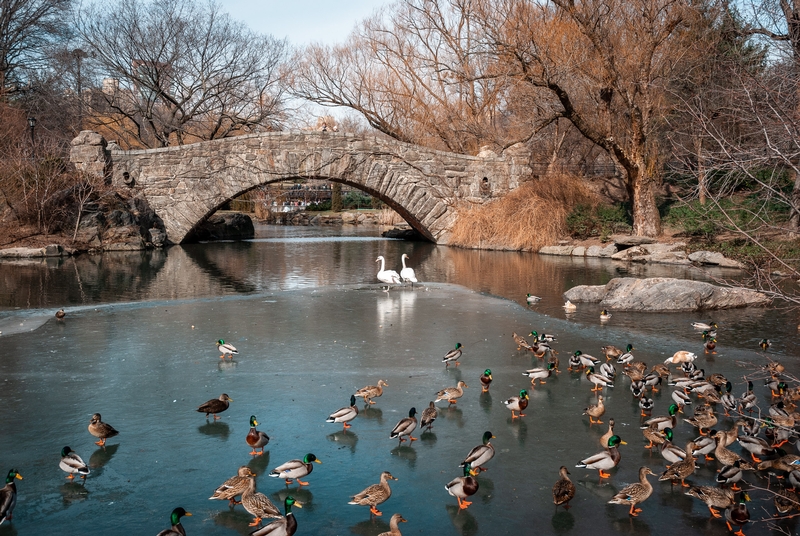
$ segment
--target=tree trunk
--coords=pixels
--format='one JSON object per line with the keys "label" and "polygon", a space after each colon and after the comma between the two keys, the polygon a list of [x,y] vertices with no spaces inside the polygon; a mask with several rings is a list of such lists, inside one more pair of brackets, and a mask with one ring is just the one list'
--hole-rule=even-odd
{"label": "tree trunk", "polygon": [[642,159],[638,164],[625,169],[628,175],[627,187],[632,206],[633,226],[633,234],[637,236],[656,237],[661,234],[661,221],[655,199],[655,193],[657,182],[652,176],[642,171],[645,167]]}

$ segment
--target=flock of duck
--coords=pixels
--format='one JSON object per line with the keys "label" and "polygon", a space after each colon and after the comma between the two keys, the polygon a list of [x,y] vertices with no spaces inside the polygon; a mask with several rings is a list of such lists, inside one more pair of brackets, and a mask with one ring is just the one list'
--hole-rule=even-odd
{"label": "flock of duck", "polygon": [[[778,488],[765,490],[773,496],[777,516],[790,515],[791,510],[800,510],[800,455],[785,452],[786,443],[798,446],[796,402],[800,399],[800,388],[780,363],[771,360],[748,379],[747,388],[738,398],[732,394],[732,382],[719,373],[707,374],[695,364],[697,354],[681,350],[651,368],[633,356],[634,347],[629,343],[624,350],[611,345],[602,346],[603,359],[575,350],[568,359],[568,371],[586,376],[598,398],[582,412],[592,424],[602,424],[606,409],[602,392],[620,384],[615,365],[622,365],[622,374],[628,377],[629,388],[641,411],[641,427],[646,449],[657,450],[667,463],[662,473],[644,465],[639,470],[639,481],[623,487],[608,503],[627,506],[630,517],[642,512],[641,506],[654,492],[649,476],[687,488],[685,493],[704,502],[714,518],[723,518],[729,530],[743,536],[743,528],[750,520],[748,491],[763,490],[752,485],[743,490],[746,472],[759,471],[763,478],[779,477]],[[291,536],[298,528],[292,509],[304,506],[290,495],[285,498],[282,512],[267,496],[256,491],[255,474],[245,465],[218,487],[208,499],[229,501],[230,507],[240,504],[253,516],[251,536]],[[469,451],[460,466],[464,471],[445,485],[445,490],[457,500],[459,510],[468,508],[480,485],[476,477],[495,456],[492,431],[485,431],[481,443]],[[555,335],[530,331],[528,338],[512,333],[518,352],[531,352],[543,365],[522,372],[531,382],[530,390],[545,384],[550,375],[561,373]],[[415,430],[430,429],[439,414],[436,403],[446,401],[450,408],[465,394],[466,382],[460,381],[454,386],[440,390],[418,418],[415,407],[390,430],[389,437],[403,443],[416,441]],[[621,463],[620,446],[628,444],[614,432],[614,419],[608,419],[608,430],[600,439],[602,450],[578,462],[574,467],[596,470],[601,481],[612,477],[609,472]],[[359,414],[356,398],[361,398],[369,407],[389,384],[384,378],[351,394],[350,404],[331,413],[325,422],[341,424],[346,431]],[[380,481],[352,497],[349,504],[369,507],[370,516],[382,516],[378,507],[391,497],[390,481],[397,479],[387,470],[380,475]],[[299,459],[293,459],[273,469],[268,475],[303,487],[318,460],[312,452]],[[15,468],[7,473],[5,488],[0,489],[0,523],[11,520],[17,497],[15,481],[23,478]],[[577,492],[566,466],[561,466],[552,493],[554,505],[568,509]],[[59,465],[69,479],[86,478],[91,471],[78,454],[66,445],[62,450]],[[100,446],[120,433],[97,413],[93,415],[87,429]],[[252,414],[246,441],[252,456],[262,456],[270,436],[257,429],[258,419]],[[717,466],[716,482],[693,486],[685,481],[694,474],[700,457],[707,463],[714,461]],[[401,274],[385,270],[383,257],[377,257],[381,264],[378,280],[388,284],[417,281],[412,269],[405,266],[405,254]],[[234,401],[225,393],[198,406],[197,411],[216,419]],[[512,420],[523,418],[530,399],[526,388],[503,402],[510,412]],[[192,514],[180,506],[170,513],[170,528],[161,531],[158,536],[186,535],[181,519]],[[673,388],[668,414],[653,416],[653,392],[663,388]],[[692,323],[703,336],[705,354],[715,353],[717,324]],[[674,443],[674,432],[684,422],[697,429],[697,436],[687,441],[684,450]],[[458,343],[441,358],[446,367],[458,366],[465,347]],[[753,379],[764,379],[769,406],[765,412],[754,390]],[[397,512],[390,519],[390,530],[380,536],[401,536],[399,524],[407,521]],[[238,354],[236,347],[220,339],[215,343],[222,359]],[[488,392],[493,380],[492,371],[487,369],[478,377],[483,392]],[[747,454],[743,456],[727,448],[737,441]],[[540,298],[527,294],[526,302],[534,305]],[[729,419],[729,429],[715,429],[725,419]],[[693,406],[693,417],[678,417]],[[765,338],[759,346],[766,351],[771,343]],[[602,310],[601,321],[607,321],[611,315]],[[56,315],[60,321],[64,316],[63,310]],[[262,519],[275,520],[262,526]]]}

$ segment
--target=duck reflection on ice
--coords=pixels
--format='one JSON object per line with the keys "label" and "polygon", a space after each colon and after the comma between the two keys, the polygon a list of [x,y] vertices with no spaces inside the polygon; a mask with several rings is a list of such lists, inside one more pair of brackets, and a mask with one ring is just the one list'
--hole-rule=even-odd
{"label": "duck reflection on ice", "polygon": [[[109,462],[119,448],[120,444],[114,444],[99,448],[90,456],[88,464],[92,471],[100,469]],[[99,473],[94,475],[94,476],[98,476]]]}
{"label": "duck reflection on ice", "polygon": [[349,448],[351,453],[355,453],[358,440],[358,437],[353,431],[341,430],[327,436],[328,441],[329,440],[342,446],[339,448]]}
{"label": "duck reflection on ice", "polygon": [[517,439],[518,442],[522,447],[525,443],[527,438],[528,432],[528,426],[525,420],[524,421],[525,417],[514,419],[508,417],[507,421],[509,424],[509,429],[512,435]]}
{"label": "duck reflection on ice", "polygon": [[466,509],[462,510],[457,505],[451,504],[446,504],[445,506],[447,513],[458,533],[464,536],[475,536],[478,532],[478,526],[476,518]]}
{"label": "duck reflection on ice", "polygon": [[463,411],[459,408],[455,406],[451,405],[452,406],[439,410],[439,416],[443,419],[449,421],[454,422],[459,429],[464,427]]}
{"label": "duck reflection on ice", "polygon": [[227,440],[230,433],[230,429],[228,424],[220,421],[212,421],[198,427],[198,431],[202,434],[209,436],[218,437],[224,440]]}
{"label": "duck reflection on ice", "polygon": [[[624,517],[620,517],[612,521],[611,525],[616,533],[621,534],[630,534],[638,536],[648,536],[652,533],[650,526],[641,518],[624,515]],[[618,508],[615,515],[619,515],[619,510]]]}
{"label": "duck reflection on ice", "polygon": [[[473,497],[480,497],[482,504],[488,504],[493,500],[495,486],[492,480],[486,477],[484,473],[481,473],[476,479],[480,485],[477,494]],[[488,469],[483,467],[481,468],[485,471]]]}
{"label": "duck reflection on ice", "polygon": [[565,534],[569,532],[573,529],[575,522],[573,514],[568,511],[562,510],[558,510],[553,516],[551,520],[551,524],[553,529],[556,534]]}
{"label": "duck reflection on ice", "polygon": [[313,495],[311,491],[300,486],[293,488],[285,487],[275,492],[270,495],[276,505],[280,504],[283,505],[287,497],[291,496],[303,505],[303,511],[310,512],[314,511]]}
{"label": "duck reflection on ice", "polygon": [[247,465],[250,470],[258,476],[263,475],[267,473],[267,468],[269,467],[270,455],[270,451],[265,451],[263,455],[253,457]]}
{"label": "duck reflection on ice", "polygon": [[233,508],[222,510],[212,514],[215,525],[227,528],[235,531],[240,534],[247,535],[253,530],[249,525],[253,518],[244,510]]}
{"label": "duck reflection on ice", "polygon": [[382,410],[371,405],[367,404],[359,412],[359,418],[362,419],[376,420],[378,424],[382,424],[383,422]]}
{"label": "duck reflection on ice", "polygon": [[232,360],[218,360],[218,370],[223,371],[235,369],[238,365],[238,361]]}
{"label": "duck reflection on ice", "polygon": [[351,527],[350,528],[351,533],[356,535],[371,536],[385,532],[390,532],[390,525],[381,518],[372,516],[371,520],[362,521]]}
{"label": "duck reflection on ice", "polygon": [[420,436],[419,439],[421,443],[427,446],[432,446],[437,442],[437,437],[435,433],[429,430],[425,430]]}
{"label": "duck reflection on ice", "polygon": [[416,450],[410,446],[403,445],[399,445],[391,450],[391,455],[396,456],[401,459],[408,461],[409,467],[413,469],[416,466],[417,454]]}
{"label": "duck reflection on ice", "polygon": [[90,492],[85,486],[85,480],[81,480],[80,482],[67,482],[62,485],[59,490],[62,496],[64,506],[67,507],[73,503],[85,500]]}
{"label": "duck reflection on ice", "polygon": [[482,392],[479,397],[479,405],[486,413],[490,413],[492,408],[492,397],[490,392]]}

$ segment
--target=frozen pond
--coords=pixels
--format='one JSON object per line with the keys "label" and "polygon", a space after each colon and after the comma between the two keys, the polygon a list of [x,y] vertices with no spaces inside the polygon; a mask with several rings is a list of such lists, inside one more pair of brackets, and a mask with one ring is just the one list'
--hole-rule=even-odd
{"label": "frozen pond", "polygon": [[[603,326],[590,306],[567,321],[560,309],[560,293],[576,283],[602,283],[615,275],[611,263],[592,266],[514,253],[473,252],[357,236],[342,240],[323,237],[282,237],[277,229],[272,236],[246,243],[204,244],[133,256],[104,256],[90,267],[82,257],[48,268],[21,266],[33,306],[21,305],[22,288],[8,286],[13,269],[0,264],[5,326],[48,319],[39,329],[1,336],[5,351],[0,361],[0,403],[5,410],[0,445],[0,469],[16,467],[23,476],[13,522],[0,526],[0,534],[155,534],[168,526],[171,509],[181,505],[194,515],[182,520],[188,534],[220,535],[249,534],[251,517],[239,505],[230,511],[226,502],[206,500],[217,486],[246,464],[258,475],[258,489],[279,505],[288,492],[305,505],[294,510],[299,534],[376,534],[387,530],[391,513],[404,514],[403,534],[664,534],[668,533],[727,535],[724,521],[711,520],[704,504],[652,476],[655,491],[637,518],[629,518],[626,507],[605,504],[623,484],[635,481],[642,464],[662,473],[665,464],[657,452],[645,451],[638,410],[625,376],[603,394],[617,432],[628,444],[621,447],[622,461],[609,480],[599,481],[596,471],[574,468],[576,462],[600,450],[598,440],[608,427],[590,424],[582,409],[597,400],[584,374],[566,372],[568,355],[578,349],[600,357],[600,346],[634,344],[636,357],[653,366],[681,348],[703,353],[701,341],[687,324],[704,316],[616,314]],[[707,373],[720,371],[733,381],[736,395],[744,390],[743,376],[765,361],[756,343],[764,335],[777,342],[771,352],[796,369],[789,325],[796,320],[784,312],[738,311],[714,315],[720,326],[720,353],[697,360]],[[461,474],[458,465],[488,429],[497,453],[478,480],[481,486],[469,510],[459,512],[443,485]],[[556,333],[562,372],[533,390],[521,372],[542,362],[518,350],[510,334],[534,330]],[[420,413],[441,389],[463,380],[470,386],[453,409],[443,402],[432,432],[414,434],[421,440],[401,445],[387,436],[413,405]],[[383,292],[374,280],[378,253],[396,261],[406,251],[426,285]],[[331,412],[347,404],[351,393],[382,378],[390,384],[374,406],[362,411],[349,430],[323,422]],[[350,496],[377,482],[383,470],[397,477],[380,519],[371,522],[367,507],[347,505]],[[321,460],[302,489],[266,475],[273,467],[311,452]],[[562,464],[568,466],[579,491],[569,512],[554,509],[550,491]],[[93,467],[85,483],[67,483],[58,466],[61,448],[68,444]],[[245,439],[252,414],[271,438],[263,457],[251,457]],[[86,429],[95,412],[121,432],[101,449]],[[502,401],[525,387],[532,392],[526,418],[512,420]],[[234,400],[216,423],[194,409],[224,392]],[[750,509],[755,520],[775,512],[768,495],[753,491]],[[461,366],[445,368],[440,358],[459,341],[465,346]],[[235,344],[240,352],[233,361],[221,361],[213,342],[220,338]],[[701,464],[691,483],[712,484],[717,463]],[[694,427],[682,422],[675,429],[675,443],[681,446],[697,435]],[[655,414],[666,414],[671,388],[655,393]],[[478,377],[488,367],[495,377],[489,393],[482,394]],[[747,536],[772,533],[765,521],[746,526]],[[523,306],[526,291],[545,296],[540,307]],[[60,305],[69,311],[64,323],[49,318]],[[759,382],[755,388],[765,409],[769,391]],[[761,487],[767,483],[750,474],[745,479]],[[718,429],[729,429],[732,419],[721,419]],[[796,534],[795,519],[781,526]]]}

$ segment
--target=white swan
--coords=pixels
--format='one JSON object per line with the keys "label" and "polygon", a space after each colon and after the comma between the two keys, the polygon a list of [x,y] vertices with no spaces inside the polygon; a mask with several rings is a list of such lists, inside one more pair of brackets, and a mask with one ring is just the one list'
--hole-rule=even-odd
{"label": "white swan", "polygon": [[411,282],[413,289],[413,283],[418,282],[415,273],[414,269],[410,267],[406,267],[405,260],[407,258],[409,258],[407,254],[404,253],[401,257],[402,267],[403,265],[400,275],[404,282]]}
{"label": "white swan", "polygon": [[401,284],[401,279],[399,275],[396,271],[392,270],[385,270],[385,260],[383,256],[378,256],[375,262],[381,261],[381,268],[377,274],[378,280],[386,284],[387,284],[387,290],[389,289],[388,285],[397,284]]}

